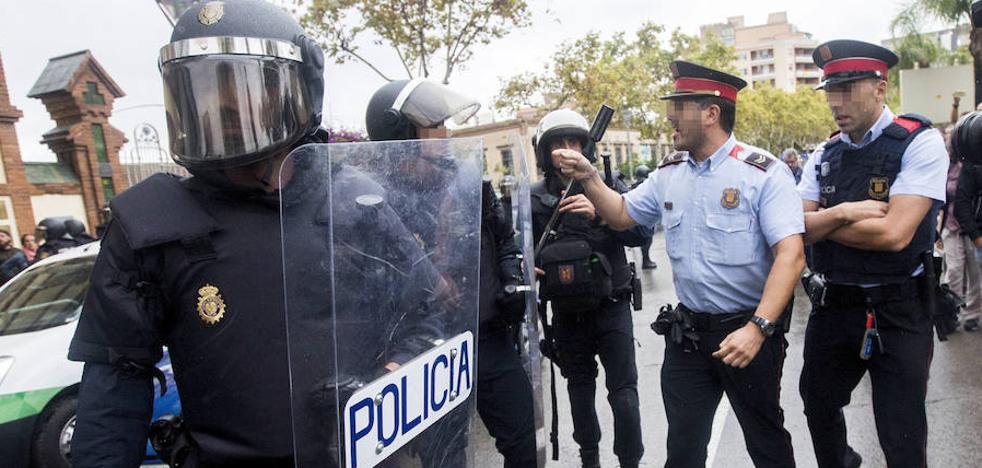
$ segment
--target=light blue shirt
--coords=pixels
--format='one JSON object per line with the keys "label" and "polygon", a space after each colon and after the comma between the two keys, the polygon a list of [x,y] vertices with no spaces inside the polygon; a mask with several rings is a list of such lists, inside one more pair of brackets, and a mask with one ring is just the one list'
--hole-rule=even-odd
{"label": "light blue shirt", "polygon": [[[700,165],[685,152],[681,163],[661,166],[640,186],[624,195],[628,215],[639,224],[650,226],[662,221],[666,234],[666,249],[672,264],[674,285],[680,301],[693,310],[710,313],[730,313],[755,309],[759,302],[774,259],[771,247],[785,238],[805,232],[802,207],[796,192],[794,179],[788,167],[766,151],[740,143],[732,136],[707,160]],[[759,158],[762,154],[770,164],[765,170],[744,160]]]}

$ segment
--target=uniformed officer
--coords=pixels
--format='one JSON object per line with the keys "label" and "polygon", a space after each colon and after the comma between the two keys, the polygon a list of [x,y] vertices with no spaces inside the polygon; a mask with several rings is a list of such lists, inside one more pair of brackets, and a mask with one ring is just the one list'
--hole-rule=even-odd
{"label": "uniformed officer", "polygon": [[933,346],[932,322],[926,311],[923,255],[933,249],[936,212],[945,199],[948,158],[942,136],[923,118],[915,115],[895,116],[885,104],[888,70],[899,61],[895,54],[880,46],[852,40],[834,40],[818,46],[813,53],[814,62],[824,70],[823,87],[839,132],[815,151],[805,169],[799,189],[805,210],[806,242],[813,244],[813,270],[822,276],[827,286],[814,302],[806,334],[800,389],[819,467],[857,467],[862,459],[848,444],[842,408],[849,403],[852,391],[868,371],[873,389],[873,406],[880,443],[890,467],[926,467],[927,424],[924,404]]}
{"label": "uniformed officer", "polygon": [[596,171],[579,153],[563,149],[553,152],[560,158],[563,172],[583,182],[587,195],[605,221],[618,230],[638,224],[651,226],[661,220],[666,230],[666,249],[672,263],[675,288],[681,302],[676,311],[666,311],[658,320],[678,329],[678,339],[667,339],[662,375],[662,391],[669,425],[667,467],[702,467],[705,463],[713,418],[722,394],[726,394],[743,429],[750,456],[757,467],[791,467],[795,465],[789,433],[783,427],[784,418],[780,403],[780,381],[786,346],[781,327],[777,325],[791,299],[794,286],[804,266],[801,234],[804,229],[790,170],[766,151],[738,142],[732,134],[738,93],[747,83],[737,77],[687,62],[672,62],[675,91],[667,96],[667,116],[675,130],[673,137],[677,153],[665,158],[652,176],[638,188],[622,196],[606,188]]}
{"label": "uniformed officer", "polygon": [[[158,174],[116,196],[111,203],[114,217],[107,230],[68,358],[85,363],[80,389],[72,455],[74,466],[138,467],[143,462],[153,399],[153,377],[162,375],[154,366],[167,345],[181,397],[183,422],[166,426],[173,436],[160,438],[165,460],[174,466],[294,467],[294,428],[291,422],[291,383],[298,394],[298,421],[319,402],[334,406],[337,397],[334,374],[329,382],[306,382],[307,368],[289,368],[284,312],[284,264],[314,272],[329,258],[362,266],[379,279],[398,276],[421,282],[432,278],[413,239],[398,228],[392,209],[379,210],[372,223],[365,223],[353,212],[360,188],[377,195],[377,188],[348,167],[332,167],[332,171],[286,157],[292,149],[309,142],[326,142],[326,132],[319,129],[323,91],[323,53],[289,14],[263,0],[229,0],[194,4],[181,16],[159,58],[173,158],[194,175],[184,179]],[[378,286],[365,278],[357,284],[337,284],[348,297],[334,296],[328,282],[290,286],[292,316],[310,310],[309,335],[334,336],[330,321],[318,312],[333,305],[355,317],[379,309],[376,296],[351,292]],[[392,338],[380,353],[387,361],[360,368],[369,375],[399,366],[419,352],[412,339],[423,320],[409,320],[415,327]],[[333,231],[352,238],[353,248],[330,251],[321,219],[329,219],[332,206],[345,223]],[[281,209],[302,227],[288,226],[303,242],[294,249],[280,249]],[[411,267],[390,257],[366,267],[363,252],[374,252],[380,248],[413,259]],[[346,197],[329,198],[324,180],[309,180],[324,172],[335,176]],[[404,294],[405,305],[427,302],[418,295]],[[290,336],[297,348],[304,348],[308,335]],[[381,349],[376,341],[361,341],[367,353]],[[388,273],[379,263],[400,265],[399,275]],[[443,337],[435,327],[428,341]],[[417,289],[434,291],[432,281]],[[352,317],[339,317],[337,322],[348,323]],[[332,465],[326,456],[318,462]]]}
{"label": "uniformed officer", "polygon": [[[555,240],[544,246],[535,261],[545,272],[540,281],[539,296],[550,302],[553,313],[554,360],[566,379],[574,429],[573,436],[579,447],[583,467],[599,467],[599,444],[601,434],[596,412],[595,401],[598,355],[605,369],[608,398],[614,418],[614,452],[623,467],[636,467],[643,454],[633,330],[630,302],[632,290],[632,270],[626,259],[624,246],[639,247],[651,230],[641,226],[620,232],[612,230],[599,219],[590,200],[581,194],[568,197],[564,216],[558,227]],[[546,114],[539,123],[533,143],[537,162],[545,177],[530,187],[534,237],[538,243],[554,210],[559,209],[558,202],[569,179],[558,171],[558,149],[582,150],[589,138],[589,126],[585,118],[571,110],[563,109]],[[623,192],[626,188],[615,173],[613,182],[616,189]],[[593,276],[579,266],[594,261]]]}
{"label": "uniformed officer", "polygon": [[[506,293],[505,287],[522,285],[520,250],[514,240],[514,230],[488,180],[484,182],[482,194],[480,285],[479,302],[480,317],[478,343],[480,353],[477,363],[477,410],[502,456],[506,468],[536,468],[536,445],[532,385],[524,370],[512,330],[524,321],[525,301],[523,292]],[[477,102],[456,93],[443,85],[423,80],[397,80],[385,84],[373,94],[366,112],[366,125],[371,141],[410,140],[447,137],[445,121],[450,119],[465,120],[478,110]],[[392,199],[399,212],[412,212],[416,218],[424,218],[421,207],[431,203],[436,211],[444,211],[449,207],[441,206],[439,191],[446,188],[445,174],[453,170],[453,161],[431,160],[431,155],[393,155],[393,164],[414,177],[408,179],[430,179],[432,189],[412,192],[416,197],[394,195]],[[418,232],[421,243],[439,236],[435,233]],[[409,226],[419,223],[417,219],[406,221]],[[426,444],[433,438],[424,437],[421,443]],[[442,465],[454,464],[442,459]]]}
{"label": "uniformed officer", "polygon": [[[647,237],[641,248],[642,258],[642,269],[653,269],[657,268],[657,264],[650,256],[650,249],[653,238],[653,232],[652,235]],[[646,180],[651,172],[651,170],[647,165],[641,164],[635,170],[635,180],[631,187],[631,189],[637,188],[639,186]]]}

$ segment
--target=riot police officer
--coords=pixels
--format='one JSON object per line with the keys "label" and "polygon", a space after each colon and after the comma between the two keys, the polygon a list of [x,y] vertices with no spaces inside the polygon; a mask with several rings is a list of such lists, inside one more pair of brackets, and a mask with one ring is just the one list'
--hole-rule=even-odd
{"label": "riot police officer", "polygon": [[[480,352],[477,362],[477,410],[502,456],[505,468],[536,467],[536,448],[532,386],[523,368],[514,333],[525,317],[525,293],[518,289],[522,284],[520,251],[514,240],[514,231],[489,181],[484,181],[482,193],[480,280],[479,304],[480,318],[478,344]],[[423,80],[399,80],[388,83],[375,92],[366,111],[366,127],[372,141],[425,139],[447,137],[444,121],[451,119],[463,121],[477,111],[477,102],[466,98],[441,85]],[[393,155],[393,164],[418,176],[408,179],[427,180],[432,189],[410,191],[428,198],[400,196],[396,187],[391,190],[393,202],[399,212],[421,213],[420,206],[433,205],[433,210],[446,210],[437,191],[445,187],[445,172],[454,170],[452,161],[430,161],[428,155]],[[437,234],[424,230],[416,235],[421,243],[432,243]],[[417,220],[406,220],[411,229]],[[424,435],[423,444],[431,442]]]}
{"label": "riot police officer", "polygon": [[[162,375],[154,366],[167,345],[182,402],[182,422],[168,426],[157,452],[172,466],[294,466],[294,429],[291,425],[291,387],[284,315],[284,264],[316,266],[329,255],[321,226],[308,221],[323,212],[329,196],[312,192],[325,184],[308,180],[319,169],[286,159],[290,150],[308,142],[326,141],[326,133],[319,129],[324,84],[322,52],[288,13],[262,0],[229,0],[195,4],[179,18],[169,43],[159,54],[172,155],[194,175],[184,179],[158,173],[117,196],[112,202],[113,218],[106,233],[68,358],[84,362],[72,455],[75,466],[137,467],[141,464],[146,445],[155,377]],[[304,244],[295,249],[280,249],[281,208],[310,229]],[[305,300],[329,305],[331,290],[322,283],[297,296],[301,311]],[[385,356],[392,356],[389,369],[415,354],[397,337]],[[359,228],[361,235],[387,247],[396,244],[390,237],[376,236],[370,225]],[[344,184],[358,186],[357,173],[340,172]],[[330,324],[321,319],[312,329],[328,334]],[[390,210],[379,213],[378,219],[392,219]],[[293,386],[314,393],[312,388]]]}
{"label": "riot police officer", "polygon": [[579,153],[561,149],[553,153],[561,163],[563,172],[583,182],[587,196],[595,203],[602,217],[615,228],[622,229],[638,224],[651,225],[664,218],[666,249],[672,263],[673,279],[681,303],[675,308],[665,307],[653,327],[667,338],[661,376],[662,392],[669,426],[666,468],[704,467],[714,414],[724,391],[733,406],[753,462],[758,467],[794,467],[793,451],[780,404],[780,381],[787,343],[779,319],[784,315],[804,265],[801,209],[794,196],[794,182],[789,169],[766,151],[738,142],[733,134],[738,93],[747,83],[737,77],[682,60],[671,63],[675,91],[661,99],[669,100],[667,118],[675,129],[674,142],[678,152],[663,159],[655,173],[640,187],[622,196],[606,188],[593,167]]}
{"label": "riot police officer", "polygon": [[[643,453],[631,306],[633,279],[632,269],[626,259],[624,246],[641,246],[651,230],[641,225],[618,233],[602,223],[589,199],[581,194],[568,197],[561,220],[554,229],[557,233],[554,240],[542,248],[536,262],[543,274],[540,280],[540,296],[551,304],[553,314],[552,335],[553,359],[566,379],[573,422],[573,437],[579,448],[583,467],[599,467],[599,443],[601,436],[595,405],[598,355],[605,369],[608,398],[614,417],[614,452],[623,467],[637,467]],[[585,118],[571,110],[563,109],[546,114],[539,123],[533,142],[537,164],[545,177],[531,186],[533,229],[536,242],[544,235],[551,215],[558,209],[563,190],[568,184],[568,178],[558,171],[554,149],[581,150],[588,142],[589,126]],[[611,182],[620,193],[628,190],[615,174]],[[594,275],[586,273],[586,265],[592,262]]]}
{"label": "riot police officer", "polygon": [[[650,256],[650,249],[653,238],[653,232],[652,236],[648,236],[645,240],[641,248],[642,256],[642,269],[653,269],[657,268],[657,264]],[[646,165],[642,164],[635,169],[635,178],[634,182],[630,188],[633,190],[642,184],[648,177],[652,170]]]}
{"label": "riot police officer", "polygon": [[935,287],[924,264],[933,249],[936,213],[945,199],[948,158],[943,138],[925,118],[914,115],[895,116],[885,104],[888,70],[899,61],[896,55],[883,47],[854,40],[835,40],[819,45],[812,57],[825,74],[821,84],[839,131],[814,152],[805,169],[799,189],[805,213],[806,242],[813,244],[813,291],[813,310],[807,325],[800,389],[819,467],[857,467],[862,457],[848,445],[842,408],[850,403],[851,393],[866,373],[870,376],[878,437],[889,467],[926,467],[927,422],[925,402],[933,345],[932,321],[927,312]]}

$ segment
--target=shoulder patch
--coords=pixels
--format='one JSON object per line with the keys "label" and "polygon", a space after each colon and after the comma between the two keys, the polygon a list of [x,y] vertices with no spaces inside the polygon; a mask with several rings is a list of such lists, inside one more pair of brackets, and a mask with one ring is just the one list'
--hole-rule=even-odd
{"label": "shoulder patch", "polygon": [[901,127],[907,131],[907,133],[912,133],[918,129],[922,127],[922,125],[919,121],[902,117],[896,117],[893,122]]}
{"label": "shoulder patch", "polygon": [[758,152],[753,152],[747,155],[741,155],[740,159],[744,162],[753,166],[765,172],[769,169],[769,168],[777,159]]}
{"label": "shoulder patch", "polygon": [[660,168],[680,163],[685,160],[685,152],[676,152],[666,157],[659,163],[658,167]]}
{"label": "shoulder patch", "polygon": [[902,115],[897,119],[911,120],[919,123],[923,127],[932,127],[933,125],[932,121],[928,118],[922,115],[914,113],[907,113]]}

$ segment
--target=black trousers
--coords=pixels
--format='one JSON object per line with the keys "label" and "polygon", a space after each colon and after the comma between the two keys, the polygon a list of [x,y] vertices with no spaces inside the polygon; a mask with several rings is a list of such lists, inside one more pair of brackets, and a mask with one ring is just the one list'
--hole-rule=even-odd
{"label": "black trousers", "polygon": [[495,440],[496,448],[505,459],[504,468],[535,468],[537,464],[533,393],[531,382],[522,365],[521,357],[507,328],[498,328],[487,332],[481,331],[478,343],[477,376],[477,410],[489,433]]}
{"label": "black trousers", "polygon": [[719,344],[729,333],[747,324],[746,320],[735,320],[715,330],[698,332],[698,349],[687,352],[685,346],[667,339],[661,377],[662,393],[668,421],[667,468],[704,467],[715,413],[724,391],[743,430],[747,448],[756,467],[790,468],[795,466],[790,435],[784,427],[784,415],[780,403],[780,383],[787,342],[780,332],[765,340],[756,356],[747,367],[740,369],[729,366],[711,355],[719,349]]}
{"label": "black trousers", "polygon": [[852,467],[859,459],[846,440],[846,428],[842,408],[850,403],[851,393],[867,371],[871,375],[873,407],[879,440],[889,468],[926,467],[927,426],[925,404],[929,369],[933,353],[933,329],[921,299],[915,298],[881,304],[875,307],[877,323],[884,350],[868,360],[860,359],[859,352],[865,330],[867,307],[861,303],[832,303],[827,306],[813,308],[807,327],[804,349],[804,365],[800,380],[800,390],[818,463],[821,468]]}
{"label": "black trousers", "polygon": [[562,374],[566,378],[574,428],[573,437],[583,451],[598,450],[601,432],[595,406],[596,384],[598,370],[596,358],[600,358],[605,370],[608,399],[614,417],[614,441],[613,450],[622,464],[637,464],[644,452],[641,434],[640,412],[637,386],[638,376],[636,364],[632,317],[628,301],[613,302],[605,299],[598,310],[574,313],[554,312],[554,330],[556,346],[556,360]]}

